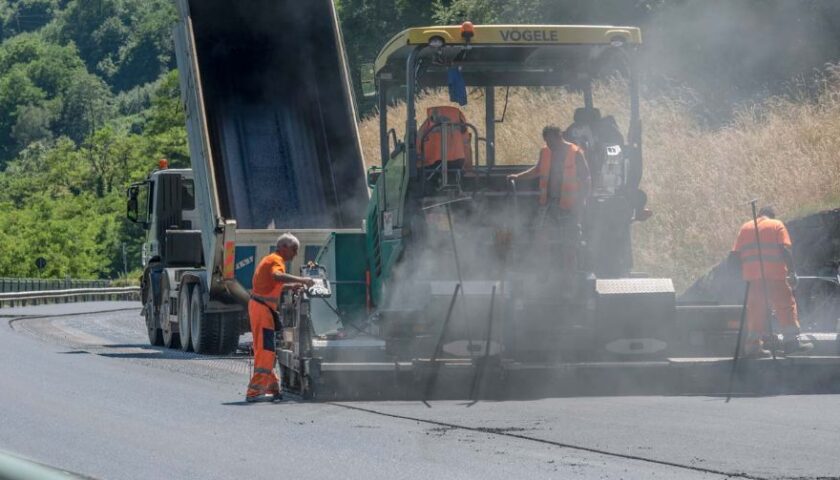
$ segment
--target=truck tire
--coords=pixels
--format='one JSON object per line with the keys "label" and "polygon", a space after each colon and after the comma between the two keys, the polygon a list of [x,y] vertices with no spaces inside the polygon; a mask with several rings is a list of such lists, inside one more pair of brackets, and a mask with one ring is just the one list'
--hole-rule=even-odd
{"label": "truck tire", "polygon": [[234,353],[238,347],[239,343],[239,322],[238,313],[230,313],[226,314],[218,314],[220,330],[218,354],[227,355]]}
{"label": "truck tire", "polygon": [[163,340],[163,345],[167,348],[171,348],[175,349],[180,348],[180,337],[176,325],[171,320],[171,303],[169,283],[164,277],[161,287],[161,300],[159,312],[159,317]]}
{"label": "truck tire", "polygon": [[220,343],[220,316],[215,314],[205,314],[202,301],[202,292],[200,286],[197,285],[193,287],[190,304],[190,336],[193,348],[196,353],[203,354],[217,354]]}
{"label": "truck tire", "polygon": [[155,346],[163,346],[163,338],[158,316],[155,310],[153,289],[149,286],[146,290],[146,296],[144,306],[144,314],[150,345]]}
{"label": "truck tire", "polygon": [[191,284],[183,284],[179,293],[178,324],[181,343],[181,349],[186,352],[190,350],[192,346],[190,330],[190,320],[191,300],[193,285]]}

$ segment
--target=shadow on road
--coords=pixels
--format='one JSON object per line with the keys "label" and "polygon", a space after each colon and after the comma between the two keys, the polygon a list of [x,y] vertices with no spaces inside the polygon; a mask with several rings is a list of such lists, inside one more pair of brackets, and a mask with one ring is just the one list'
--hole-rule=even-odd
{"label": "shadow on road", "polygon": [[159,347],[154,347],[147,344],[108,344],[100,346],[101,348],[112,349],[138,349],[143,351],[104,353],[97,354],[104,357],[117,358],[154,359],[179,360],[213,360],[236,359],[247,358],[248,355],[239,353],[231,355],[204,355],[178,350]]}

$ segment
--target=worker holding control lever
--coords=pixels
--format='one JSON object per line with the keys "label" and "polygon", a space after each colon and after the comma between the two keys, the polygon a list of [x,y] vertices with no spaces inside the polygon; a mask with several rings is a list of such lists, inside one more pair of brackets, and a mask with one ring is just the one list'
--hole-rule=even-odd
{"label": "worker holding control lever", "polygon": [[285,233],[278,238],[275,251],[262,259],[255,269],[253,284],[248,310],[253,338],[254,368],[246,396],[246,402],[269,402],[282,400],[279,378],[274,369],[276,357],[275,324],[279,324],[278,304],[283,291],[311,286],[316,283],[313,279],[286,273],[286,262],[290,262],[297,256],[300,245],[299,240],[290,233]]}

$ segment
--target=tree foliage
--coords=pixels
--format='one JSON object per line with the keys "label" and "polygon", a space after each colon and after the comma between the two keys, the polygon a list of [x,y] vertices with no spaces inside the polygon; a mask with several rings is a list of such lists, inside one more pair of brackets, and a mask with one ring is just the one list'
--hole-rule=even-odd
{"label": "tree foliage", "polygon": [[[139,247],[143,232],[124,219],[124,188],[132,181],[143,179],[158,158],[167,157],[175,167],[189,164],[183,112],[174,65],[171,29],[176,14],[172,0],[0,0],[0,246],[0,275],[37,275],[33,260],[41,255],[49,260],[45,276],[111,277],[122,270],[122,245],[126,245],[130,270],[139,264]],[[387,40],[404,28],[429,24],[486,23],[566,24],[583,23],[641,25],[644,33],[643,72],[648,90],[673,82],[686,84],[700,93],[709,112],[725,110],[732,102],[780,85],[797,75],[840,57],[840,3],[835,0],[396,0],[335,0],[357,89],[361,64],[373,61]],[[363,103],[363,113],[374,107]]]}

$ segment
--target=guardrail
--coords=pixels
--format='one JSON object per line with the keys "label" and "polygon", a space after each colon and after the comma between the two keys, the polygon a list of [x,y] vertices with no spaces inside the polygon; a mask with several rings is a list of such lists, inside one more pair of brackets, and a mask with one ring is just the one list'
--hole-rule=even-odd
{"label": "guardrail", "polygon": [[83,280],[67,278],[30,278],[0,277],[0,293],[17,292],[25,292],[66,289],[93,288],[104,288],[110,286],[110,280]]}
{"label": "guardrail", "polygon": [[0,293],[0,308],[47,304],[52,303],[65,303],[108,300],[139,300],[140,294],[140,287],[110,287],[108,288],[86,288],[40,291]]}

